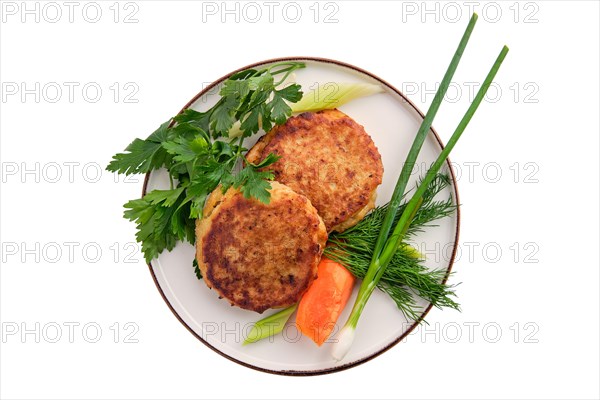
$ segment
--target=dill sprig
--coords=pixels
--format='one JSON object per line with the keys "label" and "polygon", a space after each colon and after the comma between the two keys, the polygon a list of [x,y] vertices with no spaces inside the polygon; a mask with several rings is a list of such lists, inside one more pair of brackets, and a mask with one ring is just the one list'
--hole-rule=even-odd
{"label": "dill sprig", "polygon": [[[423,263],[422,255],[405,241],[394,255],[378,284],[378,288],[388,294],[408,319],[417,320],[423,309],[416,302],[416,296],[426,300],[436,307],[441,308],[446,307],[459,310],[459,304],[453,300],[455,286],[443,283],[447,270],[430,270]],[[363,220],[353,227],[341,233],[332,233],[325,251],[326,256],[342,264],[358,278],[363,279],[366,275],[373,255],[373,251],[387,211],[387,204],[371,211]],[[416,213],[407,231],[406,237],[410,237],[430,226],[435,226],[434,221],[452,215],[457,207],[450,196],[447,200],[439,200],[435,197],[450,184],[450,177],[446,174],[438,174],[429,184],[423,196],[423,203]],[[393,224],[396,224],[407,203],[400,205]]]}

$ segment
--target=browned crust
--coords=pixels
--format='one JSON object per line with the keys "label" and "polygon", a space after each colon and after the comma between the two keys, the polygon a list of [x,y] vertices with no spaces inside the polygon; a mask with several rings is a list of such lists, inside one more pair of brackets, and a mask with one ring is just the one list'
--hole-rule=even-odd
{"label": "browned crust", "polygon": [[336,230],[341,231],[354,225],[374,207],[374,197],[377,186],[382,182],[383,168],[381,157],[374,143],[363,127],[341,111],[335,109],[316,112],[307,112],[291,118],[285,124],[276,127],[259,139],[256,145],[248,152],[247,157],[250,162],[257,163],[271,153],[279,155],[281,159],[267,168],[275,173],[275,180],[287,185],[295,191],[308,197],[323,219],[328,231]]}
{"label": "browned crust", "polygon": [[247,198],[231,187],[224,195],[218,187],[207,201],[204,218],[196,222],[196,255],[205,283],[233,305],[262,313],[265,309],[289,306],[297,302],[315,278],[319,261],[327,239],[325,227],[316,210],[307,198],[276,182],[272,182],[271,199],[269,205]]}

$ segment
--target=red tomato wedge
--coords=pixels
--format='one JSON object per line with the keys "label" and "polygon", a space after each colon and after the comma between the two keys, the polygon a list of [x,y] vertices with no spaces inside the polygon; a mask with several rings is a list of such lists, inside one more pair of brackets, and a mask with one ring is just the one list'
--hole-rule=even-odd
{"label": "red tomato wedge", "polygon": [[298,307],[296,321],[298,329],[305,335],[311,338],[318,346],[322,345],[332,332],[339,317],[350,297],[355,280],[354,276],[342,265],[327,258],[322,258],[318,267],[318,277],[303,296]]}

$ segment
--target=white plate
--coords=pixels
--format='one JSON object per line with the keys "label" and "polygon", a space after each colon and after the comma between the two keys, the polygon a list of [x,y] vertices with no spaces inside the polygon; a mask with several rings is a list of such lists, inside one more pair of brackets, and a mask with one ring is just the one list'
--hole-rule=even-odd
{"label": "white plate", "polygon": [[[222,355],[243,365],[271,373],[305,375],[328,373],[348,368],[369,360],[395,345],[417,325],[412,321],[408,321],[386,294],[376,291],[368,302],[358,326],[353,347],[343,361],[335,362],[329,354],[335,334],[320,348],[309,339],[301,335],[294,324],[289,324],[282,334],[247,346],[241,345],[253,322],[273,312],[269,310],[262,315],[230,306],[227,301],[218,299],[217,295],[195,277],[192,261],[194,257],[194,247],[188,244],[180,244],[171,252],[165,252],[148,266],[161,294],[175,315],[187,329],[205,344]],[[372,74],[350,65],[330,60],[301,58],[293,60],[306,61],[307,67],[296,72],[296,79],[306,92],[315,85],[330,82],[359,82],[376,83],[384,86],[385,92],[353,101],[339,108],[363,126],[372,137],[382,156],[385,171],[382,184],[377,191],[378,205],[389,201],[409,148],[423,118],[422,113],[400,92]],[[429,257],[426,263],[428,267],[450,269],[454,258],[459,228],[459,212],[452,217],[441,220],[438,227],[429,228],[413,240],[424,250],[436,249],[437,257]],[[432,129],[423,146],[418,161],[419,171],[414,173],[409,188],[424,171],[422,166],[429,166],[441,151],[442,143]],[[186,106],[201,111],[210,108],[218,99],[218,86],[226,76],[197,94]],[[144,192],[159,188],[169,188],[166,173],[160,171],[149,174],[144,185]],[[343,326],[357,292],[357,284],[352,298],[338,321],[338,326]],[[444,199],[451,195],[457,201],[456,182],[453,178],[453,185],[440,194]],[[267,61],[243,68],[255,67],[289,59]],[[421,302],[425,315],[431,306],[426,302]],[[258,135],[244,144],[249,148],[257,139]]]}

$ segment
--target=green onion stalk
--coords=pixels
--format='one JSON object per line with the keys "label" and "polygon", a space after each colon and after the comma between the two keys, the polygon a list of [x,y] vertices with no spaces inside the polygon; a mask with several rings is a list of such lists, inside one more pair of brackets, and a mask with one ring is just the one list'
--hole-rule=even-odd
{"label": "green onion stalk", "polygon": [[[408,180],[408,175],[401,173],[388,210],[390,217],[385,219],[377,242],[385,244],[376,246],[371,263],[362,284],[350,315],[335,344],[332,349],[332,356],[337,360],[343,359],[350,349],[354,338],[356,326],[366,304],[377,285],[391,259],[401,244],[410,223],[422,202],[422,197],[429,183],[433,180],[467,126],[484,97],[509,49],[504,46],[470,106],[446,145],[407,204],[391,235],[387,237]],[[477,18],[474,14],[444,78],[448,78],[447,86],[441,85],[436,94],[436,98],[443,99],[446,90],[466,45]],[[417,136],[405,163],[405,167],[414,165],[423,139]],[[418,134],[425,135],[430,128],[433,118],[428,118],[433,107],[434,116],[439,106],[434,100],[423,122]],[[415,142],[417,147],[416,152],[411,151],[415,149]]]}

